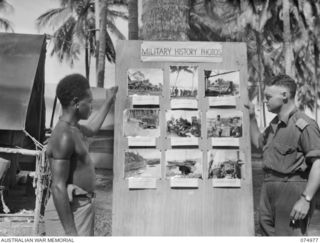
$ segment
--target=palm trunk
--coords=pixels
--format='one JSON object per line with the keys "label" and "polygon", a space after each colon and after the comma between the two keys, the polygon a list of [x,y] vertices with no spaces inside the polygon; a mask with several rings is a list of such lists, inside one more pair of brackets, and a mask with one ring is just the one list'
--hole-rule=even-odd
{"label": "palm trunk", "polygon": [[143,11],[142,18],[143,25],[142,34],[142,39],[147,40],[166,40],[183,41],[188,40],[187,32],[189,27],[189,0],[150,0],[146,1],[143,1],[143,5],[142,7]]}
{"label": "palm trunk", "polygon": [[85,49],[85,65],[86,77],[89,81],[90,71],[90,53],[88,40],[86,38]]}
{"label": "palm trunk", "polygon": [[100,14],[101,20],[100,28],[99,45],[98,61],[97,80],[97,86],[103,88],[104,86],[105,66],[105,60],[106,40],[106,16],[107,4],[107,0],[103,0],[101,4],[101,16]]}
{"label": "palm trunk", "polygon": [[314,69],[315,68],[314,72],[315,84],[314,91],[315,89],[315,119],[318,124],[318,70],[319,54],[319,50],[317,46],[316,42],[315,40],[314,47],[314,51],[315,65]]}
{"label": "palm trunk", "polygon": [[290,0],[283,0],[283,26],[284,30],[283,34],[285,35],[283,36],[284,42],[284,46],[285,64],[285,71],[287,75],[293,76],[292,63],[292,51],[291,38],[290,19]]}
{"label": "palm trunk", "polygon": [[262,89],[263,91],[263,85],[264,69],[262,59],[262,55],[263,55],[262,51],[261,47],[262,48],[261,34],[257,31],[256,30],[256,35],[257,49],[259,73],[258,88],[258,104],[260,108],[260,126],[266,127],[266,120],[265,107],[263,102],[263,98],[264,100]]}
{"label": "palm trunk", "polygon": [[99,0],[95,0],[95,33],[96,45],[95,49],[96,67],[96,77],[98,81],[98,63],[99,57],[98,59],[99,53],[99,36],[100,16],[100,11]]}
{"label": "palm trunk", "polygon": [[128,12],[129,16],[128,25],[129,34],[128,36],[129,40],[137,40],[139,39],[139,35],[138,18],[138,1],[136,0],[129,0],[128,3]]}

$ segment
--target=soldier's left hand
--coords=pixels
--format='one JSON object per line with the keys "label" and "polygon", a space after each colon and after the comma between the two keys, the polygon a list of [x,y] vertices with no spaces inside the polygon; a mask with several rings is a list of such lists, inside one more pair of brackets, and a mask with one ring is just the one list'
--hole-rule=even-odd
{"label": "soldier's left hand", "polygon": [[300,198],[295,204],[290,214],[290,219],[296,221],[296,220],[300,220],[304,219],[307,215],[309,211],[310,207],[310,202],[307,202],[304,198]]}

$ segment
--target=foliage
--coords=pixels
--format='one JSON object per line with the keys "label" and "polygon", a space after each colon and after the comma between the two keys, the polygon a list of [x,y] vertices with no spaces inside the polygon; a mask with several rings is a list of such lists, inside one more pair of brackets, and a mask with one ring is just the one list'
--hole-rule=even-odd
{"label": "foliage", "polygon": [[[282,0],[269,1],[237,0],[223,0],[219,1],[201,0],[192,0],[190,14],[190,29],[189,36],[191,40],[216,41],[242,41],[247,43],[248,52],[249,91],[251,98],[257,94],[257,88],[258,82],[263,83],[274,75],[285,72],[284,61],[283,27],[282,4]],[[308,0],[302,1],[290,0],[290,20],[293,50],[294,62],[295,78],[298,84],[298,98],[301,108],[307,106],[312,109],[315,101],[314,94],[315,85],[317,81],[315,66],[317,64],[318,52],[320,41],[320,22],[319,18],[320,10],[320,1]]]}
{"label": "foliage", "polygon": [[141,35],[142,39],[149,40],[168,40],[183,41],[188,40],[187,34],[189,27],[189,21],[188,17],[189,13],[189,0],[150,0],[146,1],[143,1],[143,10],[142,17],[143,27],[141,31]]}
{"label": "foliage", "polygon": [[[13,28],[11,22],[7,19],[3,17],[2,18],[0,14],[0,30],[3,29],[6,31],[10,31],[13,32]],[[13,7],[5,0],[0,0],[0,13],[5,14],[5,13],[9,13],[13,11]]]}
{"label": "foliage", "polygon": [[[76,59],[78,59],[81,49],[87,49],[91,55],[95,55],[96,47],[95,32],[96,28],[95,23],[94,2],[90,0],[61,0],[60,3],[61,7],[56,9],[49,10],[37,18],[36,23],[39,29],[46,26],[53,28],[53,34],[52,41],[54,46],[51,55],[56,54],[60,61],[67,60],[72,65]],[[106,56],[109,62],[115,62],[115,49],[109,33],[114,33],[119,39],[124,39],[123,34],[118,29],[115,24],[115,18],[117,17],[127,19],[127,14],[113,9],[113,5],[120,5],[123,1],[108,1],[107,16],[107,30],[109,30],[106,35]]]}

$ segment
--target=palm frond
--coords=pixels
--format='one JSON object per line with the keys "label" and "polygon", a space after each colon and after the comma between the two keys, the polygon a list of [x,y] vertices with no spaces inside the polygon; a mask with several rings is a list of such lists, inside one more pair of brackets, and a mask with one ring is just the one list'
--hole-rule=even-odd
{"label": "palm frond", "polygon": [[7,1],[5,0],[0,0],[0,12],[7,13],[12,13],[14,10],[13,6]]}
{"label": "palm frond", "polygon": [[13,32],[13,30],[12,23],[8,20],[4,18],[0,18],[0,30],[2,27],[5,31],[9,31]]}
{"label": "palm frond", "polygon": [[128,20],[128,13],[114,10],[108,9],[107,10],[107,16],[109,17],[116,18],[114,17],[120,18],[124,20]]}
{"label": "palm frond", "polygon": [[110,36],[108,32],[106,32],[106,49],[105,53],[106,57],[109,62],[114,63],[116,59],[116,55],[114,45]]}
{"label": "palm frond", "polygon": [[121,32],[116,26],[114,23],[107,21],[107,30],[116,35],[116,37],[122,40],[126,39],[124,35]]}
{"label": "palm frond", "polygon": [[60,28],[69,17],[72,16],[72,11],[70,11],[70,9],[66,7],[62,7],[64,8],[58,8],[49,10],[43,14],[39,16],[36,20],[36,25],[38,29],[44,28],[46,26],[50,26],[54,28]]}
{"label": "palm frond", "polygon": [[52,39],[53,43],[53,49],[51,53],[51,55],[56,54],[58,58],[61,62],[64,60],[68,62],[72,65],[75,59],[78,59],[78,55],[80,51],[80,47],[79,43],[76,43],[74,39],[74,30],[76,23],[75,19],[72,17],[70,17],[54,34]]}

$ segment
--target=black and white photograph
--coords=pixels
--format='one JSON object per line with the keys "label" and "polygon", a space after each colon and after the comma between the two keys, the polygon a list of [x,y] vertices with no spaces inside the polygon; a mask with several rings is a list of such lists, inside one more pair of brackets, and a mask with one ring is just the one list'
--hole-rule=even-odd
{"label": "black and white photograph", "polygon": [[170,66],[170,94],[171,98],[194,98],[197,96],[198,90],[198,67],[196,66]]}
{"label": "black and white photograph", "polygon": [[106,242],[115,237],[180,237],[189,237],[181,240],[199,240],[195,237],[231,237],[245,237],[244,241],[258,241],[262,235],[285,241],[292,236],[300,243],[316,243],[320,235],[320,49],[320,0],[276,0],[272,1],[234,0],[179,1],[169,0],[0,0],[0,243],[82,242],[84,237],[91,237],[93,242]]}
{"label": "black and white photograph", "polygon": [[243,153],[238,150],[209,150],[208,153],[208,179],[213,179],[213,187],[240,187],[240,181],[242,177],[241,172],[241,167],[245,162]]}
{"label": "black and white photograph", "polygon": [[200,113],[199,111],[179,110],[168,110],[166,113],[166,121],[167,137],[191,138],[197,138],[201,136],[201,122]]}
{"label": "black and white photograph", "polygon": [[145,96],[147,95],[158,96],[162,95],[163,83],[163,70],[161,69],[149,68],[151,69],[143,68],[136,69],[131,67],[128,71],[128,94],[131,95],[141,95]]}
{"label": "black and white photograph", "polygon": [[125,150],[125,163],[124,172],[125,178],[161,178],[161,153],[159,150],[151,149],[134,149],[130,150]]}
{"label": "black and white photograph", "polygon": [[166,157],[166,178],[197,178],[202,179],[202,171],[203,165],[202,152],[201,150],[191,149],[186,150],[184,149],[170,149],[172,150],[167,150],[165,155]]}
{"label": "black and white photograph", "polygon": [[236,71],[230,70],[204,70],[205,86],[205,96],[210,97],[236,97],[240,95],[240,75],[239,71],[235,70]]}
{"label": "black and white photograph", "polygon": [[206,117],[207,127],[207,137],[210,138],[214,137],[215,138],[238,138],[242,137],[243,132],[243,127],[242,123],[243,119],[243,115],[242,111],[237,110],[215,109],[207,111]]}
{"label": "black and white photograph", "polygon": [[158,137],[160,136],[159,117],[159,109],[128,109],[124,111],[123,122],[124,137]]}

